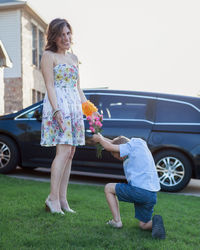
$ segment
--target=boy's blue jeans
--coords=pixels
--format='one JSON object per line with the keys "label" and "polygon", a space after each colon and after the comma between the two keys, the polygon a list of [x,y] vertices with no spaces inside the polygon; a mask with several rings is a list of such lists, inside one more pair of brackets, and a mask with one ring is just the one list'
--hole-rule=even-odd
{"label": "boy's blue jeans", "polygon": [[157,198],[157,192],[154,192],[132,186],[132,185],[124,183],[117,183],[115,188],[116,196],[117,196],[119,201],[129,202],[130,203],[134,203],[135,209],[135,216],[138,220],[143,222],[146,223],[151,220],[153,212],[154,205],[156,204]]}

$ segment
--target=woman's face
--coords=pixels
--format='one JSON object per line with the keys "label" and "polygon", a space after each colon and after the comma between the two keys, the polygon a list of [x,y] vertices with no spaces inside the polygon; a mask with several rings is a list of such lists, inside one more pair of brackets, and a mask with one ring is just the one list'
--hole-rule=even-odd
{"label": "woman's face", "polygon": [[56,39],[56,44],[58,49],[57,52],[62,52],[70,49],[71,43],[71,34],[72,36],[70,29],[66,26],[65,25],[61,33]]}

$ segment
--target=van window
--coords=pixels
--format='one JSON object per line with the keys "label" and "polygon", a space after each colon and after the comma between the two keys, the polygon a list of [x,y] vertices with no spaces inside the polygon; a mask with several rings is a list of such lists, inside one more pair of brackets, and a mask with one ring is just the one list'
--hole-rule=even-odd
{"label": "van window", "polygon": [[169,101],[159,100],[157,104],[156,121],[157,122],[161,122],[165,123],[169,122],[178,123],[200,123],[200,112],[193,107],[187,104],[182,103],[178,103],[171,101]]}
{"label": "van window", "polygon": [[105,95],[101,95],[99,99],[99,102],[98,107],[101,114],[103,114],[104,118],[117,119],[146,119],[147,100],[144,98],[135,97],[123,96]]}

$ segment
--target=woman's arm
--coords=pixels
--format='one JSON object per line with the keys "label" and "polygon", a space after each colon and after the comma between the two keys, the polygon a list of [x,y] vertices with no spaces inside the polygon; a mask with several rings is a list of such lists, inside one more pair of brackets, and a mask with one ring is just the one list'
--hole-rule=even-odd
{"label": "woman's arm", "polygon": [[55,90],[54,85],[53,67],[53,57],[50,51],[45,51],[42,57],[41,62],[41,68],[42,72],[46,87],[48,95],[49,100],[52,107],[53,111],[58,109],[57,99]]}
{"label": "woman's arm", "polygon": [[80,97],[81,101],[81,103],[85,103],[87,101],[87,97],[86,99],[85,95],[80,87],[80,78],[78,78],[77,87]]}
{"label": "woman's arm", "polygon": [[[57,102],[57,98],[54,85],[54,80],[53,69],[54,65],[53,56],[51,52],[47,51],[45,51],[42,57],[41,62],[41,66],[42,72],[44,79],[48,95],[48,98],[52,107],[53,110],[52,115],[53,115],[55,111],[59,111],[58,103]],[[56,112],[55,115],[55,117],[60,127],[63,132],[65,131],[65,127],[63,124],[63,120],[61,112]]]}
{"label": "woman's arm", "polygon": [[[79,94],[81,100],[83,113],[86,117],[88,116],[92,116],[94,119],[95,117],[101,115],[98,112],[98,110],[96,106],[88,100],[87,99],[85,95],[80,86],[80,77],[78,74],[77,87]],[[79,62],[77,57],[73,54],[71,54],[72,57],[74,62],[77,66],[77,67],[79,71]]]}
{"label": "woman's arm", "polygon": [[[81,101],[81,103],[83,103],[87,101],[87,99],[84,93],[80,87],[80,76],[78,73],[78,75],[77,87]],[[79,73],[79,62],[77,56],[73,54],[71,54],[72,58],[72,59],[76,65],[78,69],[78,72]]]}

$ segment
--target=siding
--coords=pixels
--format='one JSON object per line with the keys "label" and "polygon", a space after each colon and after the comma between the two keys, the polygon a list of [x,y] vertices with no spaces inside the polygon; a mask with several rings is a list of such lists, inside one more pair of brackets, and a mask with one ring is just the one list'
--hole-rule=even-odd
{"label": "siding", "polygon": [[11,11],[1,11],[0,14],[0,37],[10,58],[13,63],[13,67],[4,69],[4,77],[7,78],[12,78],[21,77],[21,26],[20,17],[21,13],[20,10],[15,10]]}

